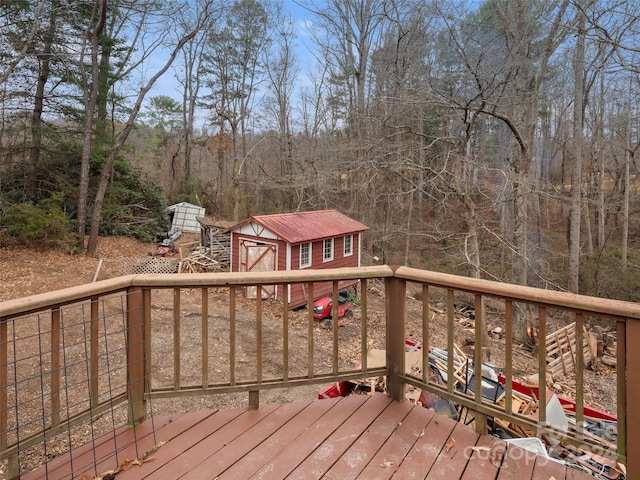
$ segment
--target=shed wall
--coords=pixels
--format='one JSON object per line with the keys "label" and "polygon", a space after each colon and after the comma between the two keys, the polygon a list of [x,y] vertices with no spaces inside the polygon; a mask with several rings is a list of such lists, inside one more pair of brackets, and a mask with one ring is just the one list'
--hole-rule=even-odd
{"label": "shed wall", "polygon": [[[312,264],[310,268],[317,269],[322,269],[348,267],[356,267],[359,263],[359,234],[353,234],[353,238],[352,242],[353,252],[350,256],[344,256],[344,237],[338,237],[334,239],[334,260],[327,262],[323,262],[323,240],[312,242]],[[291,285],[290,307],[295,308],[306,304],[308,300],[308,293],[306,285]],[[330,282],[314,283],[313,292],[314,300],[324,296],[332,292],[334,285]],[[300,245],[293,245],[291,248],[291,270],[299,270],[300,260]],[[357,284],[357,281],[343,281],[338,283],[340,289],[349,287]]]}
{"label": "shed wall", "polygon": [[[287,244],[281,240],[274,240],[272,232],[268,232],[264,237],[248,234],[244,232],[231,232],[232,249],[231,260],[231,271],[240,271],[240,256],[241,240],[245,239],[257,242],[264,242],[269,244],[278,243],[278,252],[276,266],[276,270],[300,270],[300,245],[291,245],[289,249],[291,256],[289,269],[287,265]],[[353,254],[344,257],[344,236],[334,238],[334,257],[332,261],[323,262],[323,240],[312,241],[312,265],[308,268],[319,269],[350,267],[359,267],[360,250],[360,234],[353,233],[352,244]],[[290,285],[290,294],[289,305],[291,309],[308,304],[308,290],[307,285],[302,284]],[[314,300],[331,293],[333,289],[332,281],[314,284],[313,291]],[[357,284],[357,280],[352,281],[342,281],[338,284],[340,289],[347,288]],[[282,301],[282,288],[276,288],[276,298]]]}

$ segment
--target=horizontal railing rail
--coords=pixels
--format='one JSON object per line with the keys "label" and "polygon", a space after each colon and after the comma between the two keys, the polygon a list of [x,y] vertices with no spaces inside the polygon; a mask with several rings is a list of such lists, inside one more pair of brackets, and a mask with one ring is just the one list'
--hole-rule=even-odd
{"label": "horizontal railing rail", "polygon": [[[616,386],[618,429],[613,451],[599,451],[627,465],[630,479],[640,471],[637,452],[640,435],[639,414],[630,407],[640,400],[640,382],[633,382],[640,355],[627,345],[640,335],[640,305],[636,304],[499,283],[402,267],[371,267],[275,272],[132,275],[0,303],[0,456],[11,479],[25,472],[26,456],[44,460],[68,453],[83,437],[69,433],[89,423],[92,433],[142,422],[153,412],[154,403],[169,398],[247,392],[250,408],[259,408],[260,391],[325,384],[374,377],[386,377],[386,389],[393,398],[404,399],[407,386],[431,392],[473,412],[477,431],[486,433],[489,419],[495,418],[593,450],[599,448],[582,428],[585,404],[583,349],[576,349],[576,428],[574,432],[561,431],[547,420],[547,360],[544,345],[539,346],[536,361],[539,373],[538,413],[536,419],[515,411],[512,400],[514,322],[523,306],[534,309],[538,340],[545,339],[551,318],[576,325],[577,342],[581,345],[584,323],[593,318],[614,322],[617,339],[617,369]],[[475,379],[469,381],[467,392],[454,388],[453,380],[442,386],[430,381],[428,363],[431,346],[454,352],[458,330],[454,316],[456,302],[464,297],[475,309],[474,351],[469,364]],[[482,366],[488,345],[484,333],[485,303],[494,301],[506,328],[499,354],[504,359],[505,403],[502,407],[482,397]],[[358,280],[358,313],[344,330],[336,320],[328,330],[320,329],[313,315],[314,285],[330,282],[336,299],[340,281]],[[407,372],[405,361],[405,338],[416,338],[423,348],[421,374]],[[441,299],[446,329],[444,344],[436,344],[429,298]],[[291,286],[301,284],[309,299],[304,312],[292,312],[287,301]],[[373,345],[386,351],[385,366],[368,366],[368,353]],[[457,378],[452,354],[443,365],[448,379]],[[407,309],[412,297],[419,298],[417,320],[413,302],[411,319]],[[279,289],[281,302],[269,300],[273,287]],[[333,302],[333,318],[338,319],[338,304]],[[252,300],[242,294],[249,290],[256,293]]]}

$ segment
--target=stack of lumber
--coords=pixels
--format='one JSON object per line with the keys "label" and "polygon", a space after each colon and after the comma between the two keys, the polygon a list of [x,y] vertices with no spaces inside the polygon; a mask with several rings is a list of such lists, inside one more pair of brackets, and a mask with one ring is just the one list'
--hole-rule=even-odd
{"label": "stack of lumber", "polygon": [[[572,323],[546,336],[546,348],[547,370],[553,377],[575,373],[577,365],[576,351],[576,334],[575,323]],[[585,328],[583,336],[583,342],[582,349],[584,357],[584,366],[588,365],[596,355],[593,345],[590,345],[590,340],[593,337],[587,333]]]}

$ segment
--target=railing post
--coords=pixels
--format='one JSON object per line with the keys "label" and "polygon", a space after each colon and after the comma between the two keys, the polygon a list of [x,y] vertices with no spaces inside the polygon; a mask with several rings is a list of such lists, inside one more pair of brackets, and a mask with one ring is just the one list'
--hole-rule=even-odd
{"label": "railing post", "polygon": [[[9,355],[8,353],[9,345],[8,341],[9,337],[8,332],[9,328],[7,320],[0,318],[0,451],[4,452],[9,447],[9,423],[8,414],[9,410],[8,403],[8,384],[9,380],[8,363]],[[19,478],[20,472],[18,458],[17,454],[8,458],[7,471],[7,478]]]}
{"label": "railing post", "polygon": [[260,391],[258,390],[250,390],[249,393],[249,399],[248,410],[251,411],[255,411],[259,409],[259,405]]}
{"label": "railing post", "polygon": [[[93,297],[91,300],[90,312],[91,310],[90,327],[90,378],[89,389],[90,405],[92,409],[96,408],[99,403],[99,331],[99,301],[98,297]],[[59,386],[56,387],[59,391]]]}
{"label": "railing post", "polygon": [[130,425],[141,424],[146,418],[146,405],[145,392],[146,378],[144,314],[143,289],[139,287],[127,289],[127,323],[126,342],[127,364],[128,402],[128,421]]}
{"label": "railing post", "polygon": [[640,320],[628,318],[626,322],[626,334],[624,339],[618,339],[618,342],[625,341],[626,359],[625,363],[626,389],[626,423],[625,427],[626,439],[627,478],[631,479],[640,478],[640,409],[636,408],[640,403],[640,382],[632,380],[638,375],[640,364],[640,350],[635,343],[640,337]]}
{"label": "railing post", "polygon": [[405,373],[405,345],[404,341],[405,333],[405,315],[406,281],[395,276],[385,278],[386,318],[386,361],[389,372],[387,380],[387,386],[389,395],[396,400],[403,400],[404,396],[404,386],[399,377]]}

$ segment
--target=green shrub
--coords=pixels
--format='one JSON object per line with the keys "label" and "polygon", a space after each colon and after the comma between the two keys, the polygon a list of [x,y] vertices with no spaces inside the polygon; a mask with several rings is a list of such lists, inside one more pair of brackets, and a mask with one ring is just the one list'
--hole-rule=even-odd
{"label": "green shrub", "polygon": [[0,218],[0,224],[5,231],[6,235],[17,242],[38,250],[45,249],[65,242],[67,235],[71,233],[72,223],[61,208],[62,196],[57,194],[51,198],[43,200],[37,205],[27,202],[17,204],[6,207],[3,214]]}
{"label": "green shrub", "polygon": [[361,305],[361,301],[360,297],[357,296],[357,292],[353,289],[349,289],[348,292],[348,300],[351,304],[355,306],[359,306]]}
{"label": "green shrub", "polygon": [[155,240],[155,233],[160,230],[165,230],[168,219],[166,211],[166,203],[161,186],[157,180],[131,165],[128,161],[120,159],[114,166],[113,180],[107,191],[102,210],[99,234],[103,236],[128,236],[147,243]]}

